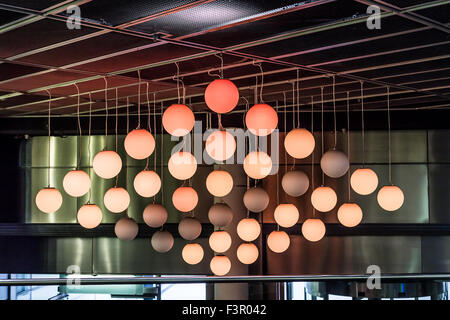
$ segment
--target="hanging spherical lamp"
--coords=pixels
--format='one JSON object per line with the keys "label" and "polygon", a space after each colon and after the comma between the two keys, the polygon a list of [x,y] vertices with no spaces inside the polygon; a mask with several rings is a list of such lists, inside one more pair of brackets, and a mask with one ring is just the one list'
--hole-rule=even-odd
{"label": "hanging spherical lamp", "polygon": [[223,197],[229,194],[233,187],[233,179],[230,173],[226,171],[222,170],[216,170],[209,173],[206,180],[206,186],[208,191],[213,195],[217,197]]}
{"label": "hanging spherical lamp", "polygon": [[92,229],[96,227],[101,223],[102,219],[102,212],[100,208],[96,205],[94,204],[85,204],[78,210],[77,217],[79,224],[83,227],[87,229]]}
{"label": "hanging spherical lamp", "polygon": [[337,202],[337,196],[335,192],[332,188],[323,186],[317,188],[312,192],[311,196],[311,200],[313,207],[317,210],[321,212],[327,212],[331,210],[336,206]]}
{"label": "hanging spherical lamp", "polygon": [[85,171],[81,170],[71,170],[64,176],[63,183],[63,187],[67,194],[73,197],[80,197],[86,194],[89,190],[91,186],[91,181],[89,175]]}
{"label": "hanging spherical lamp", "polygon": [[201,233],[202,229],[202,225],[201,224],[197,219],[190,217],[186,217],[181,220],[178,225],[178,231],[181,237],[186,240],[193,240],[199,237]]}
{"label": "hanging spherical lamp", "polygon": [[127,135],[124,142],[124,146],[126,151],[129,156],[135,159],[140,160],[147,158],[152,154],[155,148],[155,140],[152,134],[148,130],[144,129],[135,129],[130,132]]}
{"label": "hanging spherical lamp", "polygon": [[349,167],[349,161],[347,155],[342,152],[338,150],[330,150],[325,152],[322,157],[320,163],[322,169],[324,173],[328,176],[333,178],[337,178],[341,177],[348,171]]}
{"label": "hanging spherical lamp", "polygon": [[248,189],[245,193],[243,199],[244,204],[247,209],[252,212],[260,212],[264,211],[267,207],[269,203],[270,199],[268,193],[263,189],[259,187],[255,187]]}
{"label": "hanging spherical lamp", "polygon": [[378,191],[377,200],[379,204],[384,210],[389,211],[395,211],[399,209],[403,205],[404,201],[404,196],[403,192],[399,187],[394,185],[384,186]]}
{"label": "hanging spherical lamp", "polygon": [[182,257],[185,262],[191,265],[193,265],[197,264],[201,262],[204,256],[204,252],[202,247],[200,244],[196,243],[190,243],[185,245],[182,251]]}
{"label": "hanging spherical lamp", "polygon": [[227,131],[223,130],[218,130],[211,133],[207,138],[205,145],[205,149],[207,153],[213,160],[220,161],[224,161],[232,157],[236,150],[236,142],[232,134]]}
{"label": "hanging spherical lamp", "polygon": [[231,262],[228,257],[220,255],[218,255],[213,257],[210,263],[210,268],[213,273],[217,276],[223,276],[229,273],[229,272],[231,268]]}
{"label": "hanging spherical lamp", "polygon": [[244,218],[238,223],[237,228],[237,233],[240,238],[245,241],[249,242],[253,241],[258,238],[261,232],[261,227],[258,221],[252,218]]}
{"label": "hanging spherical lamp", "polygon": [[376,173],[372,169],[368,168],[359,168],[352,173],[350,183],[351,181],[351,186],[353,190],[357,193],[361,195],[368,195],[375,191],[378,185],[378,178]]}
{"label": "hanging spherical lamp", "polygon": [[193,127],[195,122],[195,118],[193,112],[188,106],[179,104],[172,105],[164,111],[162,119],[163,127],[170,135],[179,137],[187,135],[191,131]]}
{"label": "hanging spherical lamp", "polygon": [[213,111],[220,114],[229,112],[235,108],[239,100],[239,93],[238,89],[233,82],[227,79],[216,79],[209,84],[206,89],[204,95],[207,106]]}
{"label": "hanging spherical lamp", "polygon": [[106,208],[110,211],[114,213],[120,213],[126,210],[128,207],[130,203],[130,197],[128,193],[124,188],[118,187],[115,187],[111,188],[105,193],[104,198],[104,203]]}
{"label": "hanging spherical lamp", "polygon": [[187,212],[191,211],[197,206],[198,202],[198,195],[196,191],[191,187],[178,187],[174,192],[172,196],[172,200],[174,207],[178,210],[182,212]]}
{"label": "hanging spherical lamp", "polygon": [[281,182],[283,190],[289,195],[293,197],[298,197],[306,193],[309,187],[309,180],[308,176],[305,172],[298,170],[293,171],[289,171],[284,174]]}
{"label": "hanging spherical lamp", "polygon": [[214,252],[221,253],[226,252],[231,246],[232,241],[231,237],[229,233],[225,231],[215,231],[210,235],[209,240],[209,244],[211,248]]}
{"label": "hanging spherical lamp", "polygon": [[134,179],[134,187],[136,191],[140,196],[145,197],[152,197],[156,195],[159,191],[161,187],[161,180],[159,176],[156,172],[149,170],[143,170],[136,175]]}
{"label": "hanging spherical lamp", "polygon": [[102,178],[107,179],[112,178],[118,175],[122,167],[122,161],[119,155],[114,151],[109,151],[105,150],[100,152],[96,154],[93,160],[93,168],[95,173]]}
{"label": "hanging spherical lamp", "polygon": [[173,246],[174,242],[174,239],[171,233],[167,231],[156,231],[152,236],[151,240],[151,244],[154,250],[160,253],[165,253],[169,251],[170,251]]}
{"label": "hanging spherical lamp", "polygon": [[309,241],[314,242],[316,242],[320,240],[324,237],[326,230],[325,224],[321,221],[323,220],[312,218],[314,219],[309,219],[305,220],[302,226],[302,233],[305,238]]}
{"label": "hanging spherical lamp", "polygon": [[276,253],[281,253],[285,251],[289,248],[290,242],[290,238],[288,234],[284,231],[272,231],[269,235],[267,239],[267,244],[270,250],[271,250]]}
{"label": "hanging spherical lamp", "polygon": [[223,203],[219,203],[212,205],[208,212],[208,216],[210,223],[217,227],[221,228],[226,226],[232,221],[233,217],[233,213],[231,209],[227,204]]}
{"label": "hanging spherical lamp", "polygon": [[292,204],[279,204],[275,209],[274,214],[274,218],[277,223],[282,227],[287,228],[294,226],[298,221],[299,217],[299,212],[296,206]]}
{"label": "hanging spherical lamp", "polygon": [[166,222],[168,217],[168,213],[166,209],[163,205],[159,204],[150,204],[145,207],[145,208],[143,212],[143,219],[146,224],[150,227],[154,228],[158,228],[162,226]]}
{"label": "hanging spherical lamp", "polygon": [[272,133],[276,128],[278,124],[278,116],[276,111],[270,106],[266,104],[256,104],[249,109],[245,117],[246,126],[251,133],[257,136],[266,136]]}
{"label": "hanging spherical lamp", "polygon": [[121,240],[125,240],[129,241],[134,239],[137,236],[138,232],[138,225],[135,221],[134,219],[128,217],[124,217],[122,218],[116,222],[115,227],[115,233],[117,237]]}
{"label": "hanging spherical lamp", "polygon": [[291,157],[298,159],[302,159],[307,157],[314,151],[315,145],[315,140],[313,134],[307,130],[303,128],[297,128],[290,131],[286,136],[284,141],[284,145],[287,152]]}
{"label": "hanging spherical lamp", "polygon": [[258,249],[256,245],[252,243],[243,243],[238,247],[237,252],[237,257],[241,263],[246,264],[251,264],[255,262],[258,259],[259,253]]}
{"label": "hanging spherical lamp", "polygon": [[272,161],[269,155],[262,151],[253,151],[248,154],[245,158],[243,164],[244,170],[249,177],[255,179],[262,179],[269,175],[272,169]]}
{"label": "hanging spherical lamp", "polygon": [[57,211],[61,207],[63,199],[61,194],[57,188],[44,188],[39,191],[36,196],[35,201],[36,205],[41,212],[48,213],[52,213]]}
{"label": "hanging spherical lamp", "polygon": [[179,152],[175,152],[170,158],[168,162],[168,169],[171,175],[175,178],[179,180],[186,180],[191,178],[195,173],[197,169],[197,162],[195,158],[192,154],[188,152],[181,151]]}
{"label": "hanging spherical lamp", "polygon": [[345,226],[348,227],[355,227],[361,222],[363,215],[362,209],[355,203],[343,203],[339,208],[337,213],[337,217],[340,223]]}

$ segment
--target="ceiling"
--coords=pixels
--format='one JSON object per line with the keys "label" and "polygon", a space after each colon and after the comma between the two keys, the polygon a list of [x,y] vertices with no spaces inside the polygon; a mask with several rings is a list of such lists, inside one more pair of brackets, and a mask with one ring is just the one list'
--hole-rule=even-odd
{"label": "ceiling", "polygon": [[[232,79],[239,88],[242,98],[236,112],[245,110],[247,101],[254,103],[256,81],[264,83],[262,95],[266,103],[291,105],[293,84],[299,79],[300,109],[310,109],[312,98],[319,105],[323,88],[325,108],[332,108],[333,77],[335,81],[336,108],[345,110],[348,91],[351,109],[361,109],[361,82],[364,89],[365,109],[386,109],[386,87],[390,88],[392,109],[447,109],[450,105],[450,1],[339,0],[279,1],[208,0],[188,1],[176,0],[140,1],[106,0],[62,1],[10,0],[0,2],[0,117],[30,117],[46,115],[50,92],[52,115],[74,115],[77,111],[77,85],[80,92],[80,113],[88,113],[90,91],[93,102],[93,113],[104,113],[106,96],[109,109],[116,105],[123,108],[129,103],[135,107],[139,103],[138,87],[141,82],[141,103],[145,103],[148,95],[167,106],[179,100],[177,85],[185,84],[186,102],[198,112],[205,110],[203,92],[208,83],[217,78],[223,60],[225,78]],[[381,9],[381,28],[372,30],[367,27],[367,6],[376,3]],[[68,16],[67,7],[74,4],[81,8],[81,29],[69,29],[66,24]],[[108,89],[105,97],[105,84]]]}

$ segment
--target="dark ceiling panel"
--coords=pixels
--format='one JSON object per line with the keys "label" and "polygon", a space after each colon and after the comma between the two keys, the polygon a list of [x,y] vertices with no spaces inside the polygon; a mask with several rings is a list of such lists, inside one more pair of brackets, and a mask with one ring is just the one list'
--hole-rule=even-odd
{"label": "dark ceiling panel", "polygon": [[45,19],[19,28],[12,31],[0,34],[0,43],[2,43],[2,50],[0,50],[0,57],[5,58],[53,44],[88,34],[99,30],[85,27],[78,29],[69,30],[64,22]]}
{"label": "dark ceiling panel", "polygon": [[5,80],[22,76],[27,74],[31,74],[37,72],[45,70],[46,69],[40,68],[32,67],[7,63],[2,63],[4,64],[0,64],[0,81],[4,81]]}
{"label": "dark ceiling panel", "polygon": [[25,14],[22,14],[14,12],[2,10],[0,10],[0,26],[4,25],[13,21],[17,20],[26,16]]}
{"label": "dark ceiling panel", "polygon": [[96,57],[113,53],[118,51],[125,50],[153,43],[154,42],[146,39],[129,36],[118,33],[109,33],[107,34],[91,38],[72,44],[71,44],[20,59],[20,61],[56,66],[62,66]]}
{"label": "dark ceiling panel", "polygon": [[189,38],[189,41],[221,47],[221,48],[257,40],[281,33],[312,27],[332,22],[336,20],[342,19],[365,13],[367,7],[354,1],[343,1],[341,0],[289,13],[279,16],[275,16],[270,18],[236,26]]}
{"label": "dark ceiling panel", "polygon": [[422,0],[388,0],[383,2],[390,4],[402,8],[423,4],[425,2]]}
{"label": "dark ceiling panel", "polygon": [[42,10],[63,2],[63,0],[2,0],[1,3],[4,4],[20,7],[35,10]]}
{"label": "dark ceiling panel", "polygon": [[252,1],[246,2],[239,0],[217,0],[212,2],[168,15],[156,19],[151,21],[134,26],[131,29],[149,33],[162,32],[179,36],[193,33],[208,29],[219,27],[228,24],[240,21],[240,20],[277,9],[289,6],[298,2],[294,0],[268,1]]}
{"label": "dark ceiling panel", "polygon": [[422,15],[426,17],[444,24],[446,24],[450,22],[450,4],[449,4],[441,6],[435,7],[434,7],[427,9],[416,11],[416,13]]}
{"label": "dark ceiling panel", "polygon": [[95,0],[81,6],[82,17],[98,21],[100,21],[105,24],[115,26],[141,18],[179,7],[180,6],[195,2],[195,0],[154,0],[150,1],[146,0],[136,0],[132,1],[124,0]]}

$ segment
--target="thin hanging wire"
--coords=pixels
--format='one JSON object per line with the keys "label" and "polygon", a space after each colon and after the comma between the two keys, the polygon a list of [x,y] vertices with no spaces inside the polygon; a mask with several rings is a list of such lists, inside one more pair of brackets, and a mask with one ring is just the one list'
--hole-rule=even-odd
{"label": "thin hanging wire", "polygon": [[126,106],[126,133],[130,132],[129,131],[129,97],[127,97]]}
{"label": "thin hanging wire", "polygon": [[[150,133],[152,133],[151,122],[151,109],[149,95],[149,84],[147,81],[146,86],[146,90],[147,108],[147,128]],[[155,131],[156,133],[156,130]]]}
{"label": "thin hanging wire", "polygon": [[136,129],[140,129],[141,122],[140,121],[140,116],[141,98],[141,77],[140,70],[137,70],[138,74],[138,123]]}
{"label": "thin hanging wire", "polygon": [[[295,123],[295,102],[296,101],[295,98],[296,90],[295,85],[296,85],[293,81],[292,83],[292,130],[294,130],[296,128]],[[296,158],[294,157],[292,157],[293,161],[293,163],[291,167],[291,171],[292,170],[295,168],[296,164]]]}
{"label": "thin hanging wire", "polygon": [[391,160],[391,138],[390,111],[390,88],[391,87],[387,86],[387,104],[388,124],[388,174],[389,182],[392,186],[392,179]]}
{"label": "thin hanging wire", "polygon": [[363,81],[360,81],[361,99],[361,119],[362,137],[362,151],[363,155],[362,160],[363,168],[365,165],[365,131],[364,112],[364,96],[363,85]]}
{"label": "thin hanging wire", "polygon": [[[284,111],[284,123],[285,137],[287,134],[287,99],[286,94],[287,93],[283,92]],[[284,152],[285,170],[285,174],[288,170],[287,161],[288,158],[286,148],[283,149],[285,149]]]}
{"label": "thin hanging wire", "polygon": [[264,78],[264,72],[261,63],[255,63],[255,61],[253,61],[253,65],[255,65],[259,67],[261,74],[261,84],[260,88],[259,97],[260,103],[264,103],[263,96]]}
{"label": "thin hanging wire", "polygon": [[50,182],[51,178],[50,173],[51,167],[50,169],[51,163],[51,104],[52,98],[51,93],[49,90],[45,90],[48,94],[49,95],[48,112],[48,163],[47,176],[48,188],[50,188]]}
{"label": "thin hanging wire", "polygon": [[332,149],[336,149],[337,145],[337,133],[336,116],[336,105],[335,88],[335,76],[333,76],[332,79],[333,79],[333,83],[332,87],[333,91],[333,108],[334,126],[334,148]]}
{"label": "thin hanging wire", "polygon": [[[350,120],[349,113],[350,115],[349,106],[349,93],[347,90],[347,151],[348,159],[350,159]],[[350,171],[352,170],[348,170],[347,174],[348,182],[347,180],[348,188],[348,201],[351,202],[351,197],[350,178]]]}
{"label": "thin hanging wire", "polygon": [[[314,151],[312,152],[311,167],[311,181],[312,191],[314,191],[315,187],[314,178],[315,180],[314,171],[314,162],[315,158],[314,155]],[[314,96],[311,96],[311,132],[314,136]],[[312,206],[312,210],[313,216],[314,218],[316,214],[314,206]]]}
{"label": "thin hanging wire", "polygon": [[80,118],[80,91],[78,86],[75,82],[74,85],[76,87],[77,91],[77,122],[79,137],[79,152],[77,165],[77,169],[79,169],[81,165],[82,153],[82,132]]}
{"label": "thin hanging wire", "polygon": [[221,53],[217,54],[214,55],[219,58],[221,62],[219,73],[220,72],[219,76],[221,80],[222,79],[224,78],[224,65],[223,54]]}
{"label": "thin hanging wire", "polygon": [[[115,111],[115,148],[116,154],[118,151],[118,110],[119,106],[118,97],[118,88],[116,88],[115,97],[115,104],[116,102]],[[117,174],[115,180],[115,188],[117,188],[118,184],[118,180],[119,174]]]}
{"label": "thin hanging wire", "polygon": [[[164,166],[163,168],[164,162],[164,136],[163,127],[161,124],[161,134],[160,132],[161,138],[161,143],[160,156],[161,158],[160,163],[161,169],[160,167],[161,173],[161,180],[163,183],[162,182],[161,193],[161,204],[164,205],[164,187],[163,189],[164,183]],[[161,102],[161,114],[163,114],[164,109],[163,102]]]}
{"label": "thin hanging wire", "polygon": [[[324,111],[324,98],[323,91],[324,93],[324,88],[322,85],[321,90],[321,156],[323,156],[324,152],[324,127],[323,123]],[[325,180],[323,169],[322,171],[322,186],[324,186],[324,178]]]}
{"label": "thin hanging wire", "polygon": [[[156,138],[156,93],[153,93],[153,124],[155,135]],[[154,158],[154,170],[156,173],[156,149],[155,147]]]}
{"label": "thin hanging wire", "polygon": [[176,67],[177,71],[176,75],[173,76],[173,80],[176,81],[177,85],[178,104],[182,103],[181,102],[181,98],[179,82],[179,78],[180,70],[178,62],[175,62]]}
{"label": "thin hanging wire", "polygon": [[105,82],[105,89],[104,93],[105,97],[105,150],[109,149],[108,148],[107,145],[108,147],[108,101],[107,94],[108,86],[108,82],[106,77],[103,77],[103,78]]}
{"label": "thin hanging wire", "polygon": [[[89,93],[89,115],[88,134],[88,160],[89,158],[88,172],[89,178],[91,175],[91,134],[92,114],[92,97],[90,91]],[[92,188],[93,187],[89,188],[88,200],[87,203],[89,204],[91,200],[92,192]]]}
{"label": "thin hanging wire", "polygon": [[300,128],[300,91],[299,76],[300,76],[299,72],[300,72],[298,68],[296,71],[296,89],[297,97],[296,101],[297,109],[297,128]]}

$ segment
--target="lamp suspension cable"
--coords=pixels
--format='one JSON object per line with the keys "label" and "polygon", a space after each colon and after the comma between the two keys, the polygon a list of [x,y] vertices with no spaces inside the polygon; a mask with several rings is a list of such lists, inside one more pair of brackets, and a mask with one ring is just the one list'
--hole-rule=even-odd
{"label": "lamp suspension cable", "polygon": [[107,145],[108,147],[108,101],[107,97],[108,83],[106,76],[103,77],[103,78],[105,82],[105,88],[104,92],[105,98],[105,150],[109,149],[108,148]]}
{"label": "lamp suspension cable", "polygon": [[175,64],[177,71],[175,76],[174,74],[173,80],[175,80],[177,84],[177,90],[178,100],[178,104],[182,103],[181,102],[180,90],[179,83],[179,77],[180,71],[178,62],[175,62]]}
{"label": "lamp suspension cable", "polygon": [[[153,126],[155,134],[155,138],[156,136],[156,93],[153,93]],[[156,149],[155,147],[154,158],[154,170],[156,174]],[[150,106],[149,108],[149,113],[150,111]]]}
{"label": "lamp suspension cable", "polygon": [[76,87],[77,91],[77,124],[79,136],[79,143],[78,141],[79,147],[79,152],[77,166],[76,168],[79,169],[81,165],[82,151],[82,132],[80,118],[80,91],[78,86],[75,82],[74,85]]}
{"label": "lamp suspension cable", "polygon": [[[149,84],[147,81],[146,86],[146,90],[147,108],[147,128],[150,133],[152,133],[151,122],[151,109],[149,95]],[[156,133],[156,128],[155,131]]]}
{"label": "lamp suspension cable", "polygon": [[[349,113],[350,115],[349,106],[349,93],[347,90],[347,153],[349,161],[350,159],[350,120]],[[348,196],[348,201],[351,202],[351,192],[350,175],[350,171],[352,170],[348,170],[347,172]]]}
{"label": "lamp suspension cable", "polygon": [[[161,124],[161,133],[160,131],[161,138],[161,142],[160,155],[161,159],[160,160],[161,180],[163,182],[164,180],[164,166],[163,168],[164,162],[164,136],[163,127]],[[164,205],[164,187],[163,189],[164,183],[163,184],[162,182],[161,193],[161,204]],[[163,102],[161,100],[161,114],[163,114],[164,110]]]}
{"label": "lamp suspension cable", "polygon": [[[284,111],[284,122],[285,138],[287,134],[287,101],[286,92],[283,92]],[[286,148],[283,149],[285,149],[284,152],[285,170],[285,174],[288,170],[287,161],[288,158]]]}
{"label": "lamp suspension cable", "polygon": [[[264,103],[263,96],[264,78],[264,72],[262,67],[262,63],[257,63],[254,61],[253,60],[253,65],[258,66],[260,70],[261,78],[261,84],[259,92],[259,103]],[[255,88],[257,89],[258,85],[258,81],[257,80]],[[257,79],[257,76],[256,77]]]}
{"label": "lamp suspension cable", "polygon": [[[314,150],[311,155],[311,182],[312,190],[313,192],[315,187],[314,178],[315,180],[314,173]],[[311,133],[314,134],[314,96],[311,96]],[[315,217],[315,209],[313,205],[312,208],[313,217]]]}
{"label": "lamp suspension cable", "polygon": [[[295,121],[296,116],[294,115],[296,114],[295,110],[295,102],[296,86],[295,88],[296,84],[295,82],[292,82],[292,130],[294,130],[296,128]],[[295,167],[296,165],[296,158],[294,157],[292,157],[293,161],[291,168],[292,171]]]}
{"label": "lamp suspension cable", "polygon": [[137,113],[138,119],[138,123],[136,129],[140,129],[140,125],[141,125],[140,121],[140,117],[141,99],[141,75],[140,70],[137,70],[138,76],[138,109]]}
{"label": "lamp suspension cable", "polygon": [[334,126],[334,148],[332,149],[336,149],[337,145],[337,133],[336,114],[336,106],[335,87],[335,77],[333,74],[332,78],[333,82],[332,86],[333,100],[333,108]]}
{"label": "lamp suspension cable", "polygon": [[297,97],[296,101],[297,109],[297,128],[300,128],[300,83],[299,85],[300,79],[300,71],[298,68],[296,71],[296,89]]}
{"label": "lamp suspension cable", "polygon": [[[115,151],[117,154],[118,150],[118,110],[119,106],[118,97],[118,88],[116,88],[115,93],[115,101],[116,105],[115,110]],[[115,188],[117,188],[118,184],[118,180],[119,174],[117,174],[115,178]]]}
{"label": "lamp suspension cable", "polygon": [[222,79],[224,78],[224,66],[223,53],[221,52],[218,54],[213,54],[218,58],[219,58],[221,63],[220,66],[219,74],[219,78]]}
{"label": "lamp suspension cable", "polygon": [[364,98],[363,81],[360,81],[360,88],[361,94],[360,92],[361,100],[361,123],[362,143],[362,152],[363,156],[362,159],[363,169],[365,166],[365,130],[364,111]]}
{"label": "lamp suspension cable", "polygon": [[390,111],[390,88],[391,87],[387,86],[387,105],[388,125],[388,174],[389,182],[392,186],[392,172],[391,165],[392,167],[391,160],[391,138]]}
{"label": "lamp suspension cable", "polygon": [[129,97],[127,97],[126,104],[126,132],[128,135],[129,129]]}
{"label": "lamp suspension cable", "polygon": [[[323,126],[324,121],[323,116],[324,118],[324,88],[322,85],[321,90],[321,156],[323,156],[324,152],[324,124]],[[322,169],[322,186],[324,186],[324,173]]]}
{"label": "lamp suspension cable", "polygon": [[48,155],[47,172],[47,176],[48,188],[50,188],[50,182],[51,178],[50,174],[51,166],[51,102],[52,98],[51,93],[49,90],[45,90],[48,94],[49,95],[48,112]]}
{"label": "lamp suspension cable", "polygon": [[[89,161],[88,168],[88,172],[89,178],[91,175],[91,134],[92,114],[92,97],[90,91],[89,94],[89,112],[88,131],[88,157]],[[93,187],[89,188],[89,192],[87,204],[90,204],[92,193],[92,188]]]}

